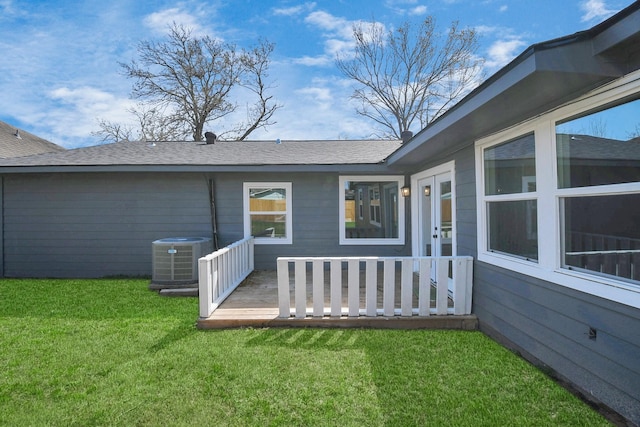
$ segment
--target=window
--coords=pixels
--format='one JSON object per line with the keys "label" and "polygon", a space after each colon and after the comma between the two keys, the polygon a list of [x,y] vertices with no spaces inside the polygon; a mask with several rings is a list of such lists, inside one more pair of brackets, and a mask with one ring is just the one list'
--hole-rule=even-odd
{"label": "window", "polygon": [[537,205],[536,200],[532,195],[536,190],[535,151],[535,142],[533,134],[528,134],[504,143],[487,148],[483,151],[485,179],[484,184],[486,199],[487,237],[487,250],[516,256],[526,260],[534,261],[538,259],[537,212]]}
{"label": "window", "polygon": [[614,301],[640,308],[640,176],[640,71],[598,89],[571,103],[492,136],[476,141],[476,155],[478,230],[478,260]]}
{"label": "window", "polygon": [[636,182],[640,182],[640,99],[577,118],[561,122],[556,125],[556,142],[558,170],[558,188],[572,188]]}
{"label": "window", "polygon": [[622,194],[620,195],[577,197],[565,197],[561,199],[562,214],[563,250],[562,266],[569,269],[611,276],[624,280],[632,280],[640,283],[640,194]]}
{"label": "window", "polygon": [[624,280],[640,281],[640,194],[628,194],[625,188],[619,184],[640,183],[640,99],[560,122],[555,127],[558,179],[558,187],[565,190],[560,198],[562,242],[562,268],[612,276]]}
{"label": "window", "polygon": [[254,236],[256,244],[292,244],[291,183],[244,183],[244,230],[245,236]]}
{"label": "window", "polygon": [[379,176],[375,177],[363,176],[353,176],[349,177],[340,177],[340,244],[404,244],[404,201],[399,197],[400,189],[404,182],[404,177],[392,176]]}

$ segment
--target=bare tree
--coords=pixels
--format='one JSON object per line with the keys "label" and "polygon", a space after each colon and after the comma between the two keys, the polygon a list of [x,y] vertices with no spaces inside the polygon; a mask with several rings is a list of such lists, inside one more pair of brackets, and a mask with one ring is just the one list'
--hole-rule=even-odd
{"label": "bare tree", "polygon": [[[139,58],[128,64],[120,63],[125,75],[135,81],[131,93],[132,98],[140,100],[143,108],[130,111],[137,117],[140,127],[140,139],[164,140],[188,134],[196,141],[203,141],[205,125],[232,114],[237,108],[236,103],[230,100],[233,88],[248,87],[258,98],[253,108],[257,112],[248,116],[239,139],[243,139],[256,129],[273,124],[272,116],[279,107],[266,92],[269,88],[264,82],[270,62],[269,57],[275,46],[262,39],[257,47],[248,51],[240,50],[233,44],[225,43],[207,36],[196,37],[189,29],[174,23],[165,42],[145,41],[139,43],[137,51]],[[113,131],[118,126],[102,120],[101,131],[95,133],[113,140]]]}
{"label": "bare tree", "polygon": [[99,130],[92,132],[92,135],[99,137],[103,143],[139,140],[161,141],[184,140],[189,135],[189,131],[185,126],[184,121],[179,119],[175,114],[170,114],[159,106],[151,106],[144,103],[138,103],[138,105],[128,110],[136,119],[138,126],[121,124],[102,119],[98,120],[98,124]]}
{"label": "bare tree", "polygon": [[[273,102],[273,97],[267,94],[268,89],[272,88],[265,82],[268,77],[268,69],[270,62],[270,56],[274,48],[274,44],[261,40],[259,44],[242,56],[241,61],[244,70],[243,77],[239,84],[257,97],[257,101],[252,105],[247,107],[247,121],[236,125],[235,129],[227,133],[233,135],[232,139],[240,141],[245,140],[251,133],[257,129],[269,126],[276,123],[272,120],[274,113],[282,106]],[[222,135],[228,134],[223,132]]]}
{"label": "bare tree", "polygon": [[383,137],[398,138],[415,123],[423,128],[446,111],[467,93],[478,81],[483,61],[475,55],[478,47],[477,35],[473,29],[459,29],[457,22],[453,22],[446,35],[437,33],[434,18],[428,17],[416,29],[408,21],[394,30],[386,31],[381,24],[356,24],[353,28],[355,51],[353,56],[340,55],[336,59],[336,65],[343,74],[358,83],[351,98],[358,102],[357,113],[374,121],[381,127]]}
{"label": "bare tree", "polygon": [[102,119],[98,119],[98,124],[99,130],[90,133],[94,136],[99,137],[102,143],[126,141],[132,141],[134,132],[132,126],[115,123]]}

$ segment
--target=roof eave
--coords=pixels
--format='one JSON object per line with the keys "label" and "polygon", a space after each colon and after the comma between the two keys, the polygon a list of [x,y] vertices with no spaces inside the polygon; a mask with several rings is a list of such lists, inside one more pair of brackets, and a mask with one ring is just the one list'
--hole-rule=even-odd
{"label": "roof eave", "polygon": [[345,172],[350,173],[370,173],[383,174],[388,171],[383,162],[374,164],[301,164],[291,165],[273,164],[231,165],[152,165],[148,164],[134,165],[47,165],[25,166],[0,166],[0,174],[55,173],[120,173],[125,172],[138,173],[143,172],[160,173],[227,173],[231,172],[242,173],[263,173],[267,172],[290,173]]}

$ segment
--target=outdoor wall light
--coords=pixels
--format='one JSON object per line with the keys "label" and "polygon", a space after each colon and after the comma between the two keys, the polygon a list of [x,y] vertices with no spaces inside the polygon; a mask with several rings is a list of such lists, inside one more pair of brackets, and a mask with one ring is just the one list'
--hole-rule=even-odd
{"label": "outdoor wall light", "polygon": [[429,186],[425,186],[424,189],[424,193],[425,197],[429,197],[431,193],[431,187]]}
{"label": "outdoor wall light", "polygon": [[401,193],[403,197],[409,197],[411,193],[410,188],[409,186],[403,186],[401,189]]}

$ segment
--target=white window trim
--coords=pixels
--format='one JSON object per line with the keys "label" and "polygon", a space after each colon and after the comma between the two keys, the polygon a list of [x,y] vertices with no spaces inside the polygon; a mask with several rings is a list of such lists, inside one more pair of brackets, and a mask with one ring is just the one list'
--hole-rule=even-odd
{"label": "white window trim", "polygon": [[255,237],[255,245],[270,244],[293,244],[292,219],[292,182],[245,182],[243,185],[243,197],[244,237],[251,237],[251,226],[249,204],[250,196],[249,192],[251,188],[281,188],[285,189],[286,195],[286,209],[285,213],[286,217],[285,224],[286,238],[260,237]]}
{"label": "white window trim", "polygon": [[[376,176],[367,175],[363,176],[339,176],[339,245],[403,245],[405,242],[405,198],[401,196],[401,188],[404,184],[404,176],[398,175],[382,175]],[[347,238],[345,227],[345,181],[373,182],[392,181],[397,181],[398,207],[398,238]]]}
{"label": "white window trim", "polygon": [[[640,70],[599,89],[557,109],[503,131],[478,140],[475,144],[478,260],[602,298],[640,309],[640,286],[612,278],[561,268],[560,209],[561,198],[568,195],[606,195],[636,193],[640,193],[640,183],[628,183],[565,189],[557,189],[557,174],[555,130],[556,123],[627,97],[640,93]],[[536,199],[538,204],[538,262],[535,263],[504,254],[494,253],[487,250],[487,222],[486,203],[492,200],[494,196],[485,196],[484,179],[484,162],[483,155],[485,149],[532,132],[534,133],[536,144],[536,192],[515,195],[516,198]]]}

